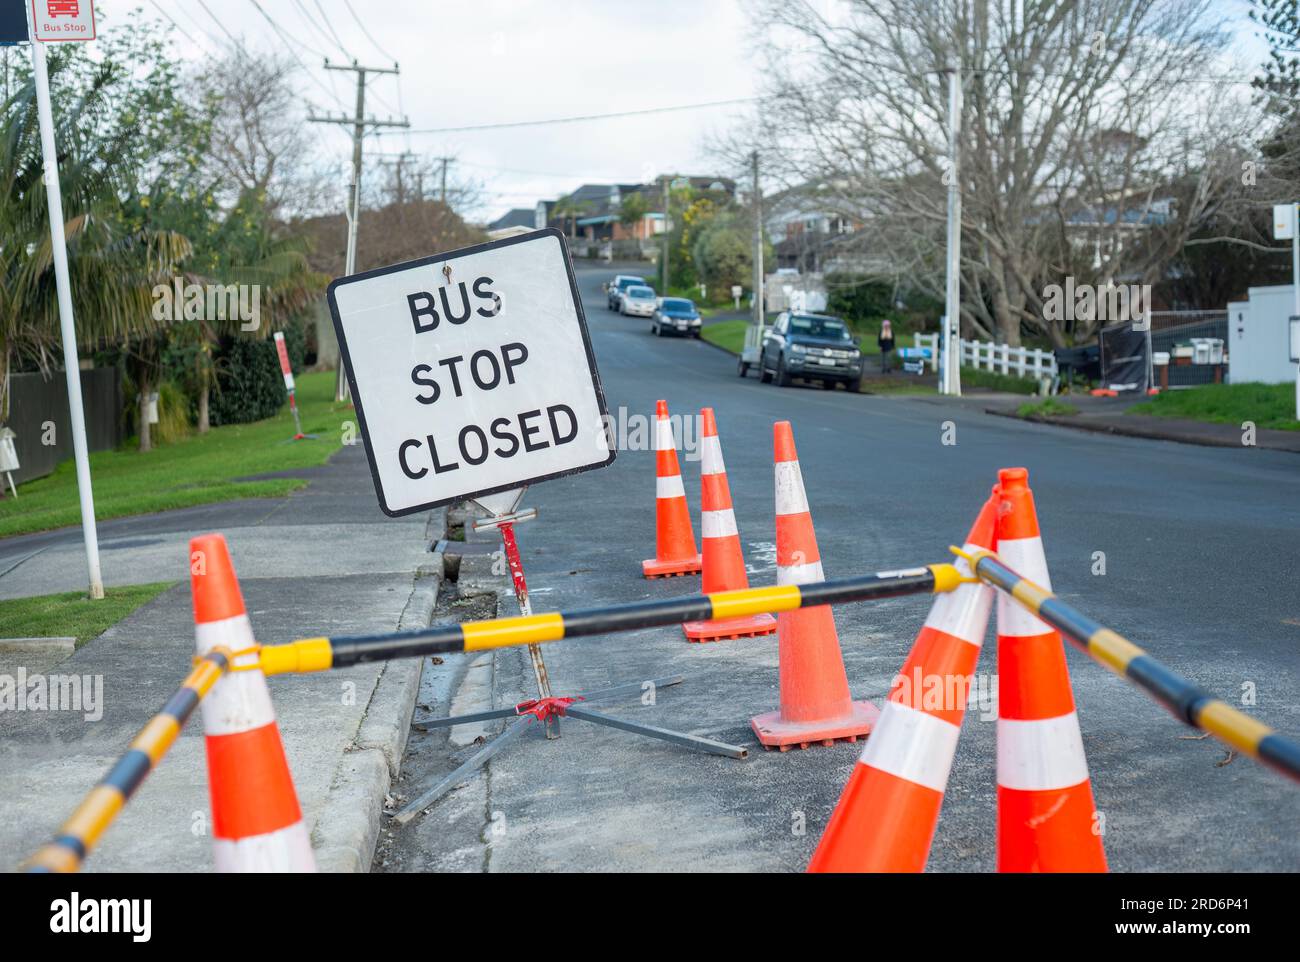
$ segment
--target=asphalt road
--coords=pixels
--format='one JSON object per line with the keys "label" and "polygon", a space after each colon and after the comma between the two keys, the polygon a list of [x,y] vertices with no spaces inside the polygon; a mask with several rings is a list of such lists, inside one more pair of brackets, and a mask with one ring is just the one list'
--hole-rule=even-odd
{"label": "asphalt road", "polygon": [[[1296,563],[1300,520],[1300,458],[1250,448],[1238,451],[1088,434],[985,415],[980,402],[858,395],[812,387],[781,389],[736,376],[734,358],[700,341],[651,337],[647,322],[609,313],[598,285],[614,271],[607,268],[577,272],[608,403],[619,424],[653,413],[658,397],[683,416],[714,406],[752,584],[774,581],[772,422],[792,421],[827,576],[940,561],[967,530],[1001,466],[1028,466],[1055,588],[1062,597],[1127,635],[1189,678],[1248,710],[1293,736],[1300,736],[1300,584]],[[425,819],[398,866],[476,869],[802,870],[861,747],[847,744],[782,754],[762,752],[749,730],[749,717],[776,707],[777,662],[774,638],[688,646],[677,629],[657,629],[546,646],[556,694],[675,673],[688,677],[647,708],[634,701],[615,710],[635,720],[687,730],[751,747],[747,762],[707,757],[569,720],[559,743],[526,739],[494,760],[488,778],[443,800]],[[1114,870],[1295,870],[1300,868],[1300,789],[1245,757],[1230,760],[1214,740],[1199,740],[1131,686],[1070,650],[1073,683],[1110,863]],[[537,611],[664,597],[699,589],[695,578],[647,582],[639,562],[654,553],[654,458],[650,450],[622,450],[610,468],[536,486],[526,500],[541,516],[518,530]],[[995,713],[988,704],[967,717],[930,862],[931,870],[990,870],[994,867]],[[883,700],[926,614],[928,598],[837,608],[840,638],[854,696]],[[490,669],[497,704],[534,695],[521,653],[502,651]],[[992,625],[976,683],[991,686],[996,667]],[[698,514],[698,460],[682,465],[692,512]],[[412,784],[452,767],[445,765],[411,771]],[[1105,574],[1093,574],[1098,551],[1105,554]],[[946,421],[955,429],[955,444],[943,444]]]}

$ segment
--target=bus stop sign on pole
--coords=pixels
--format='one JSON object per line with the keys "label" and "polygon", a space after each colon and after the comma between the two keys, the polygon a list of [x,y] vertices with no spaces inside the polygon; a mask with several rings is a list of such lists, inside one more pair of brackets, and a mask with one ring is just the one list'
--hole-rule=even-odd
{"label": "bus stop sign on pole", "polygon": [[616,456],[607,424],[606,405],[565,240],[557,230],[545,230],[341,278],[330,284],[328,299],[381,509],[395,517],[454,501],[490,494],[607,465]]}

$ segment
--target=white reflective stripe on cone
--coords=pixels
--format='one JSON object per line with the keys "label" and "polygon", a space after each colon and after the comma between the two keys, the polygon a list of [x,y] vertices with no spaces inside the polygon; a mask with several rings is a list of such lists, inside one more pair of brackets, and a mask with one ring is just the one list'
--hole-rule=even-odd
{"label": "white reflective stripe on cone", "polygon": [[[275,717],[265,678],[260,670],[230,671],[217,681],[210,693],[199,703],[206,735],[226,735],[242,733],[275,722]],[[255,643],[250,623],[246,613],[221,620],[195,624],[196,648],[203,655],[217,645],[223,645],[235,651],[250,647]],[[234,666],[257,665],[258,656],[255,651],[233,658]]]}
{"label": "white reflective stripe on cone", "polygon": [[705,435],[700,438],[701,462],[701,474],[706,475],[717,475],[725,473],[725,467],[722,456],[719,439],[716,435]]}
{"label": "white reflective stripe on cone", "polygon": [[960,732],[960,728],[941,718],[893,701],[887,701],[868,739],[860,759],[860,763],[939,792],[945,791]]}
{"label": "white reflective stripe on cone", "polygon": [[685,492],[682,478],[680,474],[664,477],[656,477],[656,498],[663,499],[685,497]]}
{"label": "white reflective stripe on cone", "polygon": [[1019,720],[999,718],[997,724],[997,780],[1000,787],[1017,790],[1048,790],[1072,787],[1088,780],[1088,769],[1077,714],[1072,712],[1055,718],[1036,720]]}
{"label": "white reflective stripe on cone", "polygon": [[[993,601],[994,590],[985,584],[970,583],[959,585],[954,591],[937,594],[925,622],[926,626],[981,647],[987,631],[989,616]],[[962,576],[970,577],[970,570],[966,560],[958,558],[954,565]],[[964,546],[966,551],[985,550],[969,543]]]}
{"label": "white reflective stripe on cone", "polygon": [[[203,655],[220,644],[235,652],[251,646],[256,642],[247,613],[216,621],[195,623],[196,650],[199,655]],[[234,665],[253,664],[258,660],[255,652],[235,659]]]}
{"label": "white reflective stripe on cone", "polygon": [[214,838],[215,869],[220,872],[314,872],[316,868],[309,837],[303,822],[299,821],[283,829],[237,840]]}
{"label": "white reflective stripe on cone", "polygon": [[808,504],[798,461],[777,461],[775,465],[775,502],[777,515],[803,514],[809,511]]}
{"label": "white reflective stripe on cone", "polygon": [[701,512],[701,530],[703,538],[718,538],[738,535],[738,531],[733,509],[729,508],[720,510]]}
{"label": "white reflective stripe on cone", "polygon": [[204,725],[204,733],[210,737],[243,733],[275,722],[275,716],[265,677],[260,670],[228,673],[218,680],[208,695],[199,703]]}
{"label": "white reflective stripe on cone", "polygon": [[[1051,585],[1041,537],[999,540],[997,553],[1006,565],[1018,574],[1045,589],[1051,591]],[[998,592],[997,608],[998,620],[998,634],[1013,637],[1031,637],[1049,633],[1054,629],[1029,612],[1004,592]]]}
{"label": "white reflective stripe on cone", "polygon": [[673,434],[671,422],[667,417],[660,418],[656,417],[654,436],[654,447],[655,451],[675,449],[676,445]]}
{"label": "white reflective stripe on cone", "polygon": [[825,580],[821,561],[795,565],[778,566],[777,575],[777,585],[792,585],[818,583]]}

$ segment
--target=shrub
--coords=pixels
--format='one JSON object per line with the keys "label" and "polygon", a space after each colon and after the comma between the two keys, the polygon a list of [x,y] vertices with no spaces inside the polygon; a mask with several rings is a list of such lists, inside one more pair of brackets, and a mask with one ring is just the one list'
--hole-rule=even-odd
{"label": "shrub", "polygon": [[249,423],[273,416],[285,402],[286,394],[274,344],[272,339],[224,338],[218,356],[217,384],[210,400],[210,422],[213,427],[230,424]]}
{"label": "shrub", "polygon": [[1078,414],[1078,409],[1074,406],[1051,397],[1049,397],[1040,402],[1032,402],[1021,405],[1017,410],[1017,414],[1021,417],[1047,417],[1070,416]]}
{"label": "shrub", "polygon": [[[189,435],[191,431],[190,403],[180,386],[167,379],[158,386],[158,422],[151,426],[150,436],[153,445],[158,446],[173,443]],[[126,428],[124,445],[133,449],[138,443],[140,410],[138,389],[129,376],[123,375],[123,393],[121,417]]]}
{"label": "shrub", "polygon": [[987,370],[963,367],[960,374],[963,386],[983,387],[1002,392],[1030,395],[1037,394],[1038,386],[1034,380]]}

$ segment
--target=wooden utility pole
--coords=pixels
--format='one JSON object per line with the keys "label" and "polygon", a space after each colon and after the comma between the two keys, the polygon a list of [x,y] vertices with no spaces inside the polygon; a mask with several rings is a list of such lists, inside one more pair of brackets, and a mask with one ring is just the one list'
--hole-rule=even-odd
{"label": "wooden utility pole", "polygon": [[440,199],[442,204],[446,207],[447,199],[447,177],[449,164],[455,161],[454,157],[443,156],[435,159],[441,162],[440,185]]}
{"label": "wooden utility pole", "polygon": [[[355,274],[363,150],[362,145],[366,128],[395,127],[409,127],[409,120],[382,120],[365,117],[365,86],[367,74],[397,74],[401,71],[396,63],[390,68],[362,67],[354,60],[351,65],[335,65],[325,60],[324,69],[356,72],[357,84],[355,115],[350,118],[344,115],[319,117],[309,116],[309,122],[332,123],[352,127],[353,144],[352,175],[346,212],[348,223],[348,234],[345,259],[345,275]],[[347,400],[348,392],[343,362],[340,356],[336,389],[336,401]]]}

